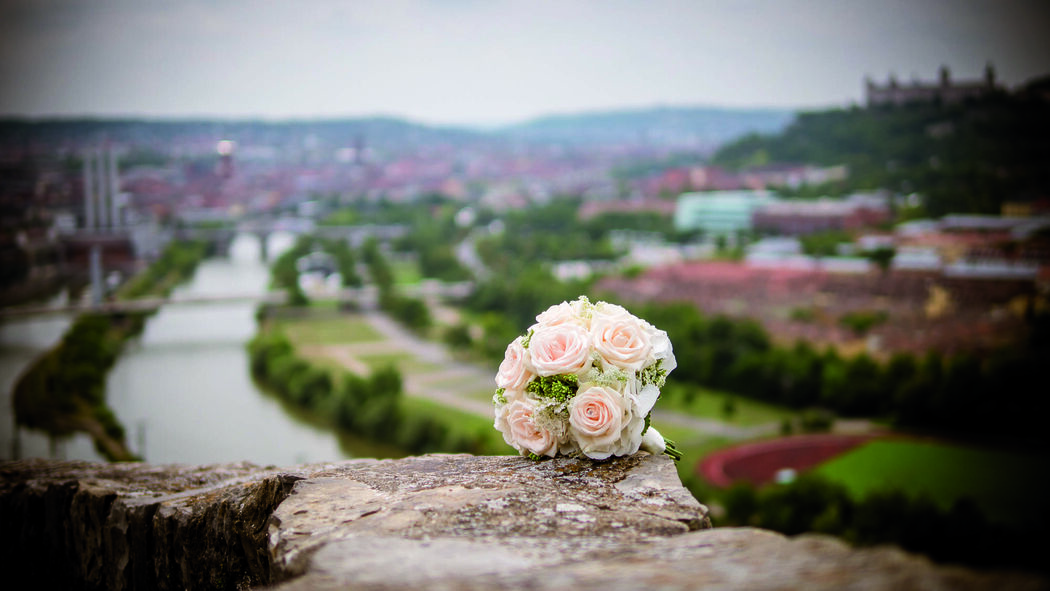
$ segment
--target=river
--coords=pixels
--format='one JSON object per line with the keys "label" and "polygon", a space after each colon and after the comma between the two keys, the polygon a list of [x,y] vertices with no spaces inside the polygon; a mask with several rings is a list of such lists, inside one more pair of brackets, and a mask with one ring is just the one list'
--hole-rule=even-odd
{"label": "river", "polygon": [[[152,463],[186,463],[197,464],[246,460],[259,464],[283,466],[306,462],[332,461],[350,457],[332,432],[316,427],[289,414],[278,400],[260,391],[250,376],[245,344],[256,331],[255,303],[235,303],[166,305],[148,320],[141,337],[129,341],[107,379],[107,401],[126,430],[128,442],[133,451]],[[191,281],[176,290],[178,294],[201,295],[265,293],[270,278],[266,266],[260,261],[258,240],[250,235],[239,235],[233,242],[228,258],[204,260]],[[32,448],[25,442],[35,436],[22,430],[21,457],[57,455],[69,459],[100,459],[83,436],[74,439],[50,453],[46,436]],[[32,334],[36,342],[45,343],[40,351],[55,343],[65,328],[57,323],[41,325]],[[292,234],[272,234],[268,248],[272,254],[292,246]],[[20,350],[16,334],[9,346],[4,336],[4,364],[12,351]],[[4,411],[10,415],[9,394]],[[21,356],[32,358],[28,350]],[[12,364],[19,363],[12,353]]]}

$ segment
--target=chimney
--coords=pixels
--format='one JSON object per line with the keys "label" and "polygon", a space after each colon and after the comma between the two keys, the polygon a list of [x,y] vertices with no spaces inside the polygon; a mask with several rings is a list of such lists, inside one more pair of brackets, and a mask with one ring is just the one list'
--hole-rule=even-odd
{"label": "chimney", "polygon": [[104,151],[100,149],[96,149],[95,153],[96,157],[96,169],[98,188],[97,196],[98,210],[98,224],[99,228],[107,229],[110,227],[109,212],[107,201],[108,193]]}
{"label": "chimney", "polygon": [[111,216],[111,227],[117,228],[122,226],[121,218],[121,214],[118,201],[119,188],[119,181],[116,150],[111,147],[109,149],[109,180]]}
{"label": "chimney", "polygon": [[83,180],[84,202],[84,211],[85,215],[84,228],[88,230],[92,230],[96,229],[95,208],[94,179],[92,173],[92,164],[91,151],[89,150],[84,153],[83,160]]}

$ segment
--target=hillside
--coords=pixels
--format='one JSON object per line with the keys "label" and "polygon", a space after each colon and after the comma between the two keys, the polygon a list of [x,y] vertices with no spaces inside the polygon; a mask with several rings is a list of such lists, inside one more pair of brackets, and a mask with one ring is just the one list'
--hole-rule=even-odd
{"label": "hillside", "polygon": [[889,188],[905,194],[915,192],[924,195],[927,214],[939,215],[951,212],[980,213],[999,213],[1004,201],[1029,200],[1050,195],[1050,107],[1050,102],[1033,92],[996,95],[978,102],[949,105],[927,103],[893,107],[840,109],[802,113],[781,132],[772,134],[751,134],[723,147],[713,156],[713,162],[731,168],[779,162],[803,162],[823,165],[848,164],[851,178],[838,190]]}

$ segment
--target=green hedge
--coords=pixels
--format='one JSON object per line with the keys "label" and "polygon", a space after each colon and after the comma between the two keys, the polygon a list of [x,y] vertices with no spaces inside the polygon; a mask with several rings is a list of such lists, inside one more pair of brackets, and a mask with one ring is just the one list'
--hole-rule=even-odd
{"label": "green hedge", "polygon": [[369,269],[372,281],[377,287],[379,291],[379,306],[396,320],[412,330],[418,332],[425,332],[432,324],[432,319],[428,308],[422,300],[403,296],[398,293],[394,283],[394,277],[389,263],[379,250],[378,241],[372,238],[365,243],[362,248],[362,255]]}
{"label": "green hedge", "polygon": [[338,429],[401,448],[408,454],[437,452],[456,453],[499,454],[508,452],[506,446],[491,435],[495,432],[486,420],[442,407],[404,399],[400,372],[394,367],[379,369],[366,378],[344,371],[332,373],[297,356],[293,346],[285,335],[275,330],[262,330],[248,345],[252,375],[283,399],[318,416],[325,417]]}
{"label": "green hedge", "polygon": [[117,296],[122,299],[133,299],[151,295],[160,296],[167,296],[176,285],[192,276],[197,266],[207,253],[207,244],[201,240],[191,242],[174,242],[168,245],[163,254],[145,270],[132,278],[118,290]]}

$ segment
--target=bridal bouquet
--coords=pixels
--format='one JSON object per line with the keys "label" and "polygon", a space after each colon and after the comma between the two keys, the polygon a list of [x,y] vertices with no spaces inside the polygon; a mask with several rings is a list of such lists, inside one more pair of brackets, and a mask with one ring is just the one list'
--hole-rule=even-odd
{"label": "bridal bouquet", "polygon": [[650,425],[650,415],[668,373],[677,366],[667,334],[635,316],[620,306],[600,301],[592,304],[585,296],[571,302],[561,302],[537,316],[537,322],[509,345],[496,375],[495,410],[495,428],[502,432],[505,441],[523,455],[536,459],[561,455],[601,460],[614,456],[630,455],[641,449],[654,453],[665,453],[677,461],[681,454]]}

